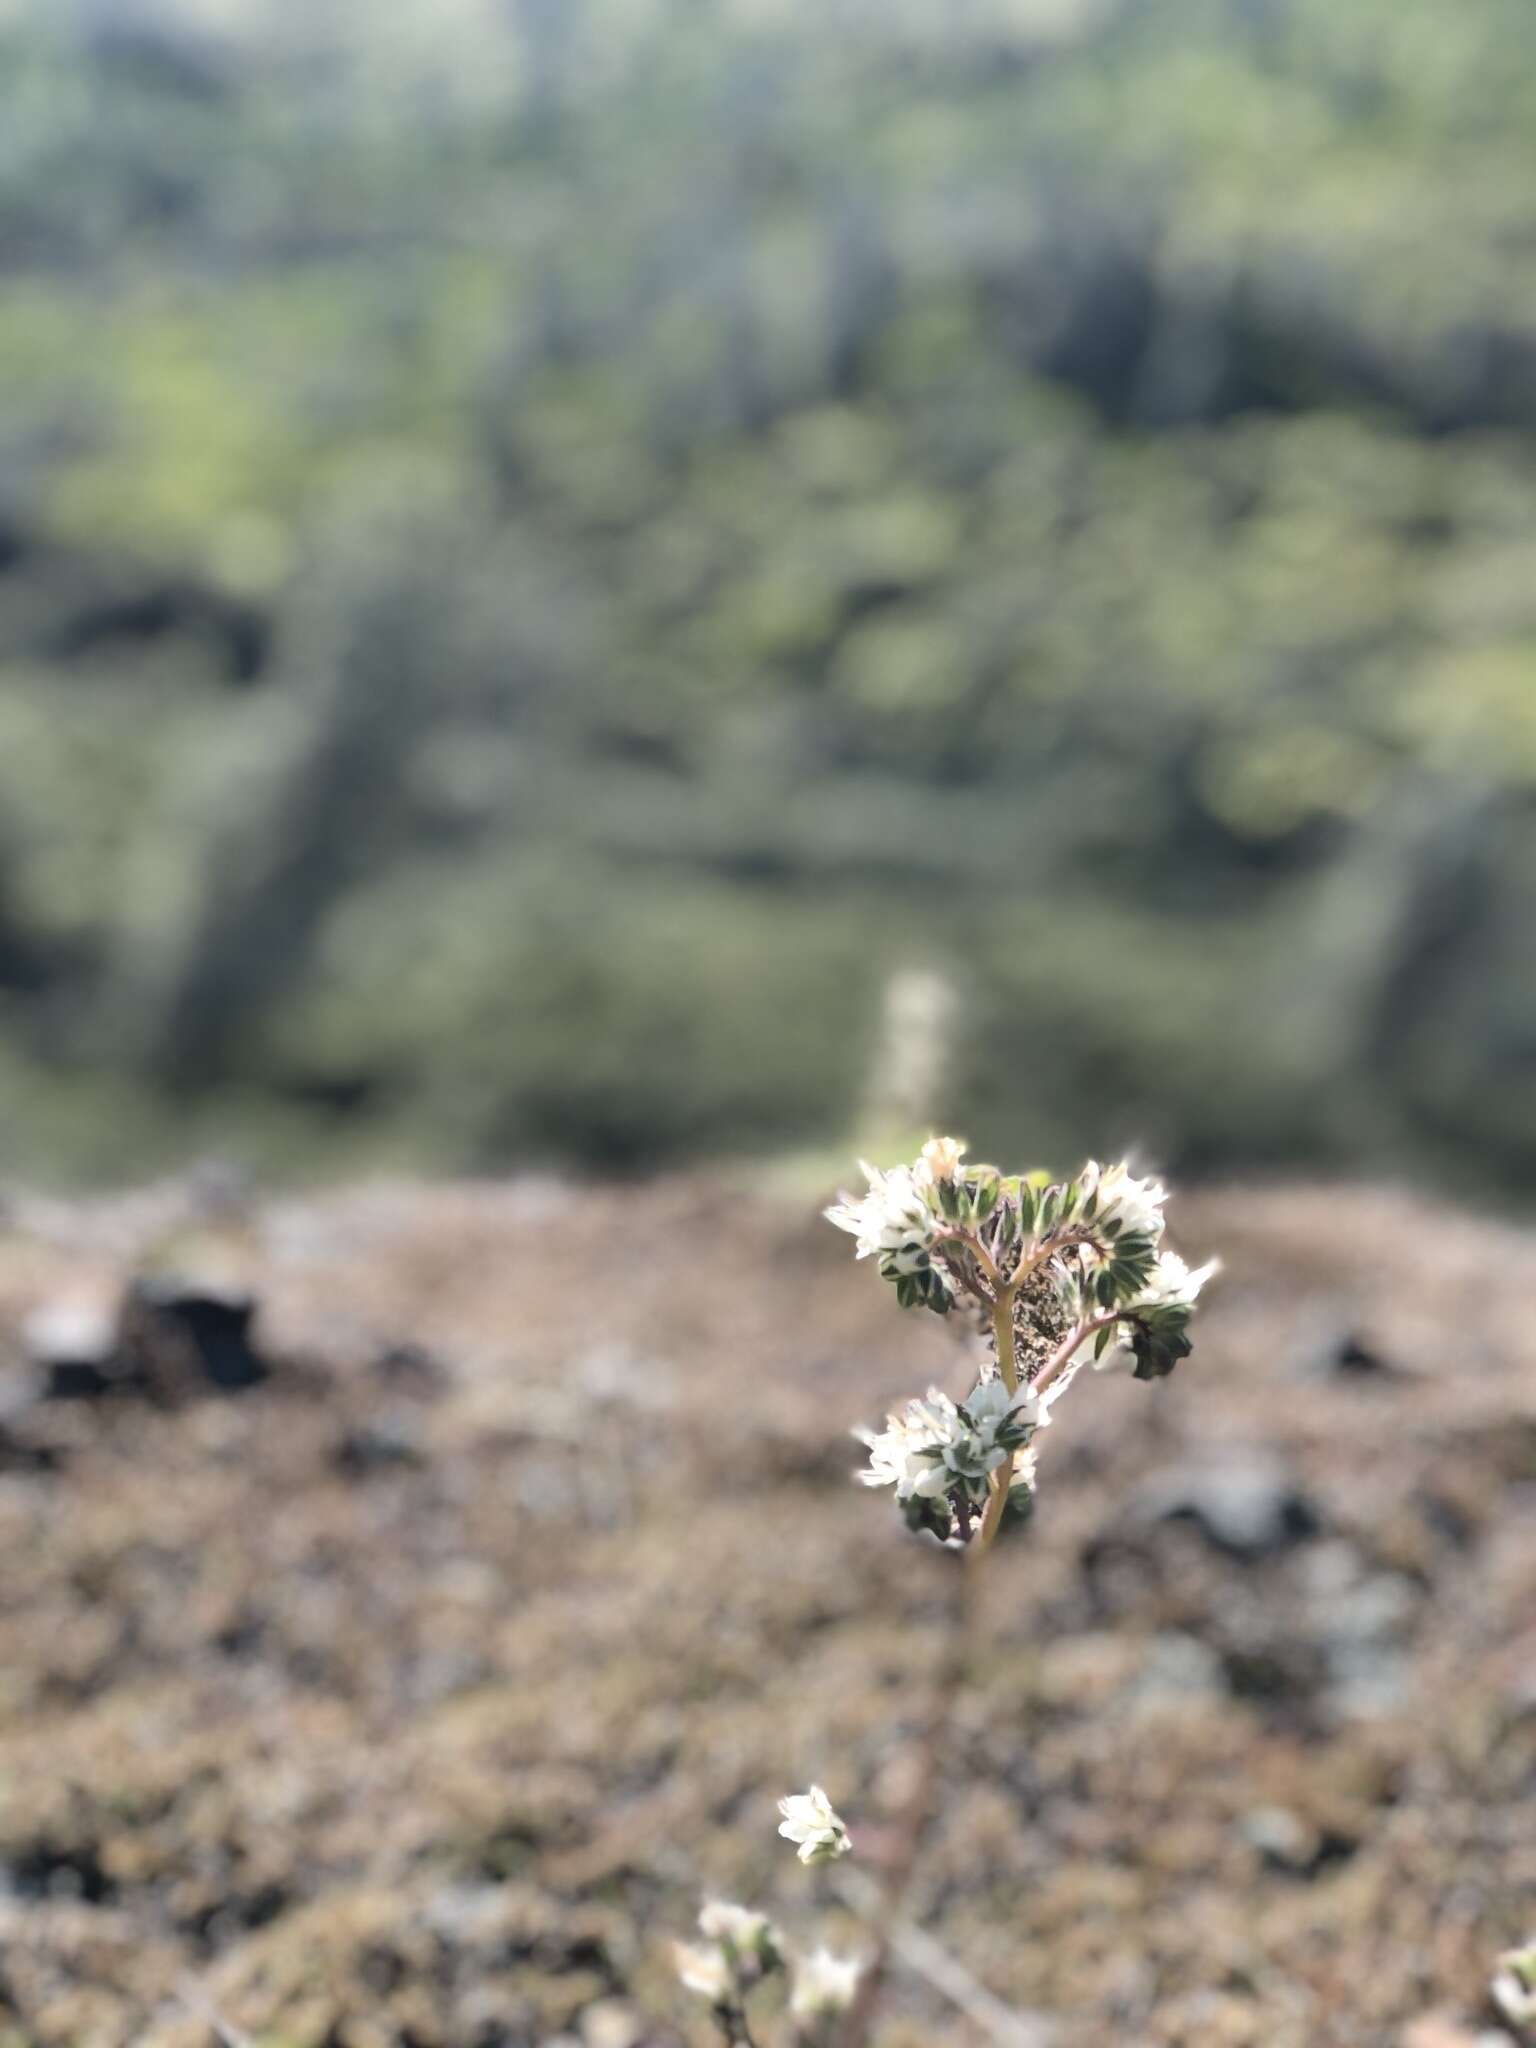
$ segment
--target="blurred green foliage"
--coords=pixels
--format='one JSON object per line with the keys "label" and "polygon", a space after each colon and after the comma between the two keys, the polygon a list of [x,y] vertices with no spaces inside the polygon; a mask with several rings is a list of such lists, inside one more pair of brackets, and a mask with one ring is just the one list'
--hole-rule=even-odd
{"label": "blurred green foliage", "polygon": [[970,1006],[941,1111],[983,1145],[1040,1154],[1139,1136],[1169,1164],[1424,1162],[1516,1190],[1536,1173],[1536,244],[1536,55],[1523,0],[972,0],[968,2],[532,0],[391,13],[141,6],[0,24],[0,1138],[29,1171],[120,1172],[216,1136],[286,1164],[398,1153],[448,1164],[551,1155],[606,1165],[811,1141],[844,1124],[863,1095],[885,981],[907,961],[944,963]]}

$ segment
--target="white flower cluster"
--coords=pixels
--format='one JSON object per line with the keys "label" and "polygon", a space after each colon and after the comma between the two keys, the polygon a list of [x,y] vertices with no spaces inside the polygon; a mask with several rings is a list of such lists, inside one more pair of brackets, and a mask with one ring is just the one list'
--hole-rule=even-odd
{"label": "white flower cluster", "polygon": [[[1133,1345],[1139,1325],[1145,1320],[1172,1317],[1183,1322],[1190,1316],[1207,1281],[1220,1270],[1220,1260],[1213,1259],[1193,1271],[1180,1255],[1170,1250],[1159,1250],[1146,1281],[1134,1298],[1123,1304],[1123,1313],[1096,1360],[1101,1369],[1120,1363],[1125,1353],[1112,1347]],[[1087,1318],[1095,1314],[1091,1295],[1085,1285],[1085,1270],[1065,1259],[1056,1274],[1062,1307],[1070,1319]],[[1085,1261],[1087,1277],[1092,1277],[1092,1257]]]}
{"label": "white flower cluster", "polygon": [[940,1219],[927,1202],[931,1179],[924,1169],[901,1166],[885,1171],[861,1161],[869,1188],[858,1200],[846,1194],[824,1212],[829,1221],[856,1237],[858,1258],[877,1256],[898,1275],[909,1276],[928,1269]]}
{"label": "white flower cluster", "polygon": [[[1041,1176],[1004,1176],[992,1167],[967,1163],[959,1140],[934,1137],[913,1163],[886,1170],[865,1164],[868,1192],[857,1201],[847,1197],[825,1212],[833,1223],[855,1235],[860,1256],[876,1255],[884,1278],[895,1281],[899,1305],[947,1308],[965,1294],[985,1313],[998,1368],[960,1404],[936,1388],[889,1418],[883,1431],[855,1431],[870,1452],[863,1483],[892,1487],[909,1525],[950,1540],[994,1540],[1009,1503],[1027,1510],[1033,1463],[1020,1453],[1077,1372],[1083,1344],[1100,1360],[1119,1346],[1131,1354],[1138,1379],[1164,1378],[1190,1350],[1187,1325],[1215,1261],[1192,1271],[1179,1255],[1162,1247],[1168,1189],[1155,1177],[1137,1175],[1126,1162],[1088,1161],[1075,1179],[1046,1184]],[[979,1522],[970,1512],[991,1495],[990,1510]],[[1014,1460],[1002,1494],[995,1474]]]}
{"label": "white flower cluster", "polygon": [[[892,1489],[908,1526],[981,1558],[1006,1526],[1029,1515],[1034,1493],[1035,1438],[1090,1349],[1097,1358],[1118,1344],[1131,1350],[1138,1379],[1162,1378],[1190,1351],[1186,1328],[1215,1261],[1194,1270],[1162,1244],[1167,1189],[1125,1165],[1089,1161],[1076,1179],[1053,1183],[968,1162],[960,1140],[935,1137],[913,1162],[885,1169],[865,1163],[866,1192],[843,1197],[824,1212],[895,1287],[898,1304],[944,1310],[968,1296],[992,1349],[992,1362],[960,1402],[936,1386],[888,1417],[883,1431],[854,1430],[869,1454],[862,1483]],[[822,1948],[796,1954],[762,1913],[712,1900],[699,1915],[700,1942],[676,1944],[677,1969],[686,1988],[709,2001],[728,2039],[749,2038],[745,1999],[764,1977],[785,1971],[789,2012],[802,2048],[828,2048],[850,2007],[860,2040],[879,1972],[858,1992],[865,1964]],[[821,1786],[781,1799],[779,1832],[809,1867],[849,1854],[849,1832]],[[1536,1994],[1536,1955],[1504,1957],[1500,1996],[1519,2004]]]}
{"label": "white flower cluster", "polygon": [[778,1803],[782,1819],[778,1831],[780,1835],[797,1844],[799,1860],[807,1865],[835,1860],[849,1852],[851,1844],[846,1828],[821,1786],[812,1785],[806,1793],[787,1796]]}
{"label": "white flower cluster", "polygon": [[866,1486],[894,1485],[898,1501],[943,1498],[959,1490],[976,1500],[984,1496],[989,1475],[1027,1443],[1043,1419],[1039,1399],[1027,1385],[1011,1393],[999,1378],[984,1379],[960,1405],[936,1387],[925,1398],[911,1400],[900,1414],[889,1415],[884,1432],[856,1429],[853,1433],[869,1448],[869,1466],[857,1475]]}
{"label": "white flower cluster", "polygon": [[[743,2028],[747,1996],[767,1977],[786,1970],[789,1978],[788,2007],[793,2018],[813,2024],[845,2012],[854,1999],[865,1964],[859,1958],[839,1955],[822,1946],[804,1953],[793,1948],[766,1915],[726,1900],[707,1900],[699,1913],[698,1929],[703,1941],[673,1943],[674,1963],[683,1987],[708,2002],[734,2039],[737,2025]],[[849,1852],[848,1831],[821,1787],[812,1785],[806,1793],[792,1795],[779,1802],[783,1820],[779,1833],[796,1842],[801,1862],[809,1864],[830,1860]]]}
{"label": "white flower cluster", "polygon": [[673,1943],[675,1969],[684,1987],[723,2012],[738,2011],[749,1988],[782,1965],[786,1948],[780,1933],[767,1916],[725,1900],[706,1900],[697,1920],[702,1943]]}

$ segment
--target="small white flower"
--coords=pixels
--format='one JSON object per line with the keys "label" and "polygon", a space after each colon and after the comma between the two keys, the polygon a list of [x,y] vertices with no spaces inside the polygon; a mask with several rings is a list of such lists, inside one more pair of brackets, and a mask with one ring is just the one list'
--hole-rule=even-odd
{"label": "small white flower", "polygon": [[872,1486],[895,1485],[898,1501],[914,1496],[933,1497],[946,1491],[951,1481],[939,1454],[961,1426],[954,1403],[937,1388],[930,1388],[927,1400],[911,1400],[901,1414],[888,1414],[886,1431],[878,1433],[860,1429],[853,1432],[869,1448],[870,1465],[858,1475],[862,1483]]}
{"label": "small white flower", "polygon": [[765,1914],[724,1900],[706,1900],[698,1917],[699,1931],[709,1940],[726,1944],[739,1954],[757,1953],[766,1947],[779,1947],[776,1929]]}
{"label": "small white flower", "polygon": [[959,1479],[978,1482],[1009,1459],[1014,1449],[1029,1440],[1042,1421],[1042,1403],[1032,1388],[1024,1384],[1011,1393],[999,1376],[978,1383],[956,1413],[953,1433],[940,1449],[945,1467]]}
{"label": "small white flower", "polygon": [[779,1801],[779,1811],[783,1817],[778,1831],[781,1836],[798,1844],[799,1861],[807,1865],[834,1860],[848,1853],[852,1846],[846,1828],[821,1786],[812,1785],[806,1793],[791,1795]]}
{"label": "small white flower", "polygon": [[951,1179],[958,1173],[966,1147],[965,1141],[949,1137],[933,1137],[926,1142],[920,1152],[917,1174],[934,1184]]}
{"label": "small white flower", "polygon": [[857,1257],[879,1256],[899,1276],[927,1270],[939,1220],[928,1204],[926,1190],[929,1183],[910,1167],[898,1166],[887,1172],[861,1161],[869,1186],[867,1192],[856,1200],[844,1192],[839,1202],[823,1212],[829,1222],[857,1237]]}
{"label": "small white flower", "polygon": [[963,1406],[978,1428],[995,1427],[1009,1421],[1032,1432],[1041,1419],[1040,1402],[1032,1387],[1023,1384],[1011,1393],[999,1374],[979,1382],[965,1400]]}
{"label": "small white flower", "polygon": [[1167,1189],[1151,1178],[1137,1179],[1123,1162],[1104,1167],[1091,1159],[1078,1177],[1078,1186],[1084,1199],[1097,1193],[1097,1204],[1093,1220],[1094,1224],[1118,1224],[1120,1231],[1151,1238],[1156,1243],[1164,1229],[1163,1206],[1169,1197]]}
{"label": "small white flower", "polygon": [[1507,1951],[1499,1957],[1497,1970],[1490,1987],[1493,1999],[1504,2017],[1517,2027],[1524,2029],[1536,2024],[1536,1940],[1523,1948]]}
{"label": "small white flower", "polygon": [[1028,1385],[1010,1393],[999,1377],[981,1381],[961,1406],[935,1386],[924,1399],[910,1401],[900,1415],[889,1415],[885,1432],[854,1431],[870,1450],[870,1465],[857,1476],[869,1486],[895,1485],[897,1500],[942,1497],[962,1483],[968,1492],[978,1495],[988,1474],[1005,1462],[1015,1448],[1027,1441],[1044,1419],[1041,1400]]}
{"label": "small white flower", "polygon": [[823,1947],[799,1957],[795,1960],[790,2009],[793,2016],[802,2019],[843,2012],[852,2004],[864,1967],[861,1958],[840,1956]]}
{"label": "small white flower", "polygon": [[1159,1253],[1153,1275],[1133,1305],[1156,1308],[1179,1307],[1193,1308],[1203,1286],[1219,1269],[1219,1261],[1214,1259],[1193,1272],[1178,1253],[1166,1250]]}
{"label": "small white flower", "polygon": [[736,1992],[735,1973],[722,1947],[716,1942],[697,1944],[673,1942],[674,1964],[683,1987],[717,2006],[730,2003]]}

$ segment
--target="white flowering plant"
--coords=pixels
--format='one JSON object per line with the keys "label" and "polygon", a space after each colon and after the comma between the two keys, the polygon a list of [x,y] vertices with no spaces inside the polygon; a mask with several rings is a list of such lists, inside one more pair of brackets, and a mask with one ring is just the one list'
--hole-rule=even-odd
{"label": "white flowering plant", "polygon": [[893,1485],[908,1524],[952,1543],[990,1545],[1006,1522],[1027,1515],[1034,1490],[1034,1457],[1028,1446],[1088,1354],[1101,1365],[1127,1356],[1137,1379],[1165,1378],[1190,1350],[1189,1322],[1215,1262],[1195,1270],[1162,1244],[1167,1190],[1153,1178],[1137,1178],[1126,1164],[1087,1163],[1076,1178],[1055,1183],[966,1163],[961,1142],[938,1137],[924,1146],[915,1164],[884,1170],[865,1164],[866,1193],[843,1197],[825,1212],[829,1221],[856,1237],[859,1257],[873,1256],[902,1308],[921,1306],[944,1315],[965,1304],[984,1317],[991,1347],[975,1387],[958,1403],[936,1389],[889,1418],[884,1432],[858,1431],[871,1456],[861,1478],[871,1486]]}
{"label": "white flowering plant", "polygon": [[[964,1672],[974,1570],[1006,1529],[1023,1526],[1035,1506],[1037,1439],[1086,1362],[1102,1369],[1123,1363],[1139,1381],[1161,1381],[1190,1353],[1189,1323],[1216,1261],[1194,1269],[1163,1243],[1167,1189],[1156,1179],[1092,1160],[1072,1179],[1004,1174],[992,1165],[967,1163],[962,1141],[931,1138],[912,1163],[884,1169],[865,1163],[865,1193],[842,1196],[824,1214],[856,1240],[858,1258],[872,1258],[901,1308],[972,1316],[980,1341],[973,1385],[958,1399],[936,1386],[887,1417],[884,1430],[855,1429],[869,1456],[858,1480],[872,1488],[891,1488],[907,1529],[964,1556],[950,1649],[937,1668],[921,1766],[873,1914],[876,1943],[862,1958],[797,1952],[760,1915],[715,1903],[700,1918],[706,1946],[679,1945],[677,1967],[686,1987],[708,2000],[726,2042],[756,2048],[747,2017],[747,1994],[765,1977],[782,1972],[788,1980],[785,2015],[793,2042],[812,2048],[859,2048],[867,2040],[902,1901],[928,1826],[947,1724]],[[849,1832],[819,1785],[780,1801],[781,1830],[806,1865],[837,1862],[853,1848]]]}

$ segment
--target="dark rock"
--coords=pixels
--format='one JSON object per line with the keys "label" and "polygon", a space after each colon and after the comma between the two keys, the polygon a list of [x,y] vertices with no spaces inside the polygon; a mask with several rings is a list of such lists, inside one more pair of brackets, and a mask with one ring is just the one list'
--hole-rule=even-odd
{"label": "dark rock", "polygon": [[255,1305],[250,1294],[168,1278],[135,1281],[124,1307],[120,1333],[121,1350],[132,1368],[157,1395],[173,1397],[213,1389],[225,1392],[242,1391],[267,1379],[270,1369],[251,1342]]}
{"label": "dark rock", "polygon": [[1299,1378],[1366,1385],[1395,1383],[1412,1375],[1402,1364],[1392,1358],[1371,1333],[1325,1310],[1297,1335],[1287,1360],[1289,1371]]}
{"label": "dark rock", "polygon": [[1250,1559],[1279,1552],[1315,1535],[1321,1525],[1318,1513],[1281,1464],[1261,1452],[1234,1452],[1219,1464],[1192,1463],[1174,1468],[1149,1480],[1138,1505],[1140,1517],[1151,1522],[1185,1522],[1194,1526],[1213,1547],[1233,1557]]}
{"label": "dark rock", "polygon": [[1345,1327],[1331,1332],[1319,1342],[1305,1350],[1298,1362],[1302,1373],[1308,1377],[1365,1383],[1395,1381],[1405,1376],[1403,1368],[1389,1357],[1376,1342],[1358,1328]]}
{"label": "dark rock", "polygon": [[443,1390],[450,1376],[442,1362],[423,1346],[409,1342],[389,1344],[373,1361],[373,1370],[380,1381],[394,1392],[425,1397]]}
{"label": "dark rock", "polygon": [[1370,1377],[1393,1376],[1400,1370],[1356,1332],[1346,1332],[1340,1338],[1325,1361],[1335,1374],[1353,1377]]}
{"label": "dark rock", "polygon": [[24,1899],[75,1899],[92,1906],[111,1903],[116,1889],[103,1866],[98,1845],[90,1841],[74,1844],[62,1844],[49,1837],[40,1837],[23,1847],[9,1860],[7,1872],[12,1890]]}
{"label": "dark rock", "polygon": [[1310,1878],[1352,1856],[1360,1845],[1355,1838],[1332,1829],[1320,1830],[1287,1808],[1261,1807],[1246,1812],[1239,1823],[1242,1833],[1258,1851],[1268,1868],[1301,1878]]}
{"label": "dark rock", "polygon": [[1306,1709],[1316,1701],[1328,1679],[1328,1666],[1318,1647],[1295,1636],[1276,1635],[1227,1643],[1221,1657],[1227,1685],[1232,1697],[1256,1703],[1271,1711]]}
{"label": "dark rock", "polygon": [[215,1953],[243,1935],[268,1925],[282,1914],[293,1901],[289,1888],[277,1883],[266,1883],[248,1891],[234,1890],[222,1892],[215,1901],[201,1906],[181,1924],[181,1931],[206,1952]]}
{"label": "dark rock", "polygon": [[426,1461],[414,1431],[399,1419],[361,1425],[344,1432],[332,1452],[332,1463],[344,1477],[362,1479],[387,1470],[419,1467]]}
{"label": "dark rock", "polygon": [[0,1473],[45,1474],[57,1472],[64,1465],[64,1451],[56,1444],[44,1441],[35,1441],[0,1422]]}
{"label": "dark rock", "polygon": [[44,1394],[51,1399],[90,1399],[106,1394],[122,1383],[123,1375],[88,1361],[62,1360],[48,1367]]}

